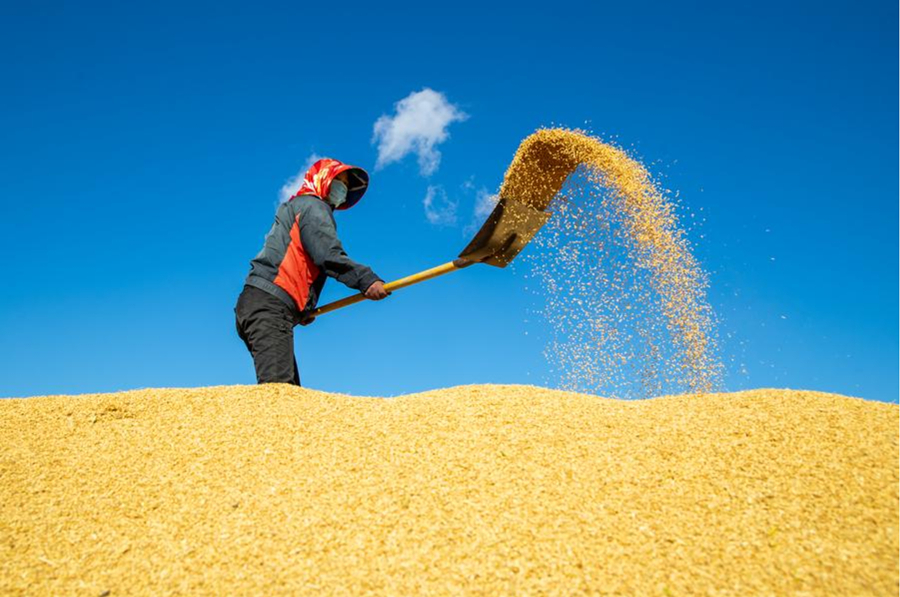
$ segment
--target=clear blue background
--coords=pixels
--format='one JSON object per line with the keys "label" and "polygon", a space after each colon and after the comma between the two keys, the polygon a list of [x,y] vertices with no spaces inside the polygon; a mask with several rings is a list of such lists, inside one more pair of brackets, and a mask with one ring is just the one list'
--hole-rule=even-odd
{"label": "clear blue background", "polygon": [[[470,4],[300,3],[53,3],[3,3],[0,13],[0,202],[0,252],[4,269],[0,293],[0,396],[113,391],[120,389],[254,383],[252,362],[234,331],[233,308],[250,260],[270,227],[279,188],[315,152],[372,169],[377,153],[371,142],[373,122],[409,93],[431,86],[471,116],[451,126],[440,168],[429,180],[421,177],[413,157],[374,173],[369,193],[355,209],[338,215],[348,253],[390,279],[447,261],[467,242],[461,226],[440,229],[427,223],[421,204],[428,184],[442,184],[459,203],[464,225],[475,202],[464,181],[495,190],[520,140],[541,125],[585,126],[635,151],[682,201],[682,217],[706,218],[690,235],[713,283],[710,298],[721,318],[728,388],[784,387],[823,390],[887,401],[898,399],[897,3],[893,2],[615,3]],[[545,383],[540,329],[525,321],[530,298],[518,273],[481,266],[325,317],[298,332],[296,344],[304,386],[362,395],[391,395],[467,383]],[[347,293],[332,281],[325,300]]]}

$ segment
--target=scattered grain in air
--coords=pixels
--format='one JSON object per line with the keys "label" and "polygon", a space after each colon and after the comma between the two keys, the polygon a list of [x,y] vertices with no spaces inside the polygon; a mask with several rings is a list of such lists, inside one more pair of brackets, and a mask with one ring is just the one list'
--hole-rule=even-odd
{"label": "scattered grain in air", "polygon": [[675,203],[660,191],[644,167],[622,150],[577,130],[541,129],[522,141],[504,179],[499,195],[550,211],[553,215],[514,266],[539,282],[539,313],[550,330],[545,353],[555,378],[548,382],[563,389],[627,398],[645,398],[665,393],[706,392],[720,388],[723,368],[717,353],[716,318],[706,298],[708,278],[692,254],[690,244],[676,217]]}

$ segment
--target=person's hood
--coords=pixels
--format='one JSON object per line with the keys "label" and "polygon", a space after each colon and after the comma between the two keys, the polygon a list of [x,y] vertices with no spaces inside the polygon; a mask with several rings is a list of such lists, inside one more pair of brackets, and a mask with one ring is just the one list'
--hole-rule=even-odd
{"label": "person's hood", "polygon": [[361,168],[355,166],[344,164],[340,161],[329,158],[324,158],[315,162],[306,173],[299,189],[291,198],[304,195],[314,195],[325,201],[329,194],[332,181],[342,172],[349,171],[350,174],[346,201],[337,209],[341,210],[348,209],[354,205],[361,199],[368,187],[369,176],[367,172]]}

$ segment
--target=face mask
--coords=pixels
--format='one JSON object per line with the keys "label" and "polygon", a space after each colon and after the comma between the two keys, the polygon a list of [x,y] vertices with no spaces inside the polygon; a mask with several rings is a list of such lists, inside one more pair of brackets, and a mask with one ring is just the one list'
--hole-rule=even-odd
{"label": "face mask", "polygon": [[333,180],[330,187],[328,199],[332,206],[336,208],[340,207],[346,200],[348,189],[346,184],[339,180]]}

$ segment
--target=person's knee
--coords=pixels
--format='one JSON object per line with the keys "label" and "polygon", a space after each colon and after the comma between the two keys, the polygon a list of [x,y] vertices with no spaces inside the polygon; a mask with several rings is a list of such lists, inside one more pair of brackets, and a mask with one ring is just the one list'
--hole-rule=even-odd
{"label": "person's knee", "polygon": [[297,378],[292,344],[282,345],[258,352],[254,357],[256,367],[258,383],[285,383],[299,385]]}

